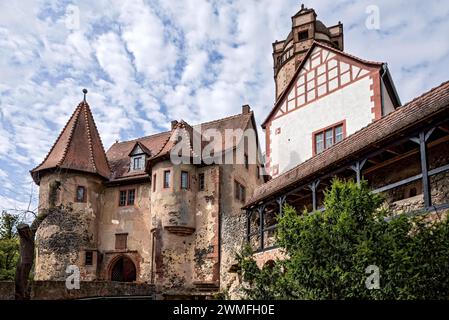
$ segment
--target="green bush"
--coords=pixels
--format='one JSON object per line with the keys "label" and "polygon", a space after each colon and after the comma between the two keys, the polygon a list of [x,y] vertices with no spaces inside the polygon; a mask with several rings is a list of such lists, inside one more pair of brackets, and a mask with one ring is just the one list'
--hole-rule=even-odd
{"label": "green bush", "polygon": [[[404,215],[388,220],[384,218],[392,215],[381,208],[383,201],[381,196],[370,192],[364,181],[360,187],[352,181],[346,182],[334,180],[332,185],[325,193],[325,212],[299,215],[293,207],[286,205],[282,216],[278,217],[277,242],[286,253],[288,258],[276,261],[275,266],[260,270],[253,259],[249,248],[245,248],[238,256],[245,285],[243,290],[247,299],[449,299],[449,223],[447,218],[434,224],[423,216],[410,218]],[[380,277],[380,289],[367,289],[366,281],[370,273],[366,273],[366,268],[371,265],[378,266]]]}
{"label": "green bush", "polygon": [[19,241],[18,237],[16,233],[16,228],[19,222],[18,217],[4,212],[0,216],[0,281],[5,280],[14,280],[16,266],[19,255]]}

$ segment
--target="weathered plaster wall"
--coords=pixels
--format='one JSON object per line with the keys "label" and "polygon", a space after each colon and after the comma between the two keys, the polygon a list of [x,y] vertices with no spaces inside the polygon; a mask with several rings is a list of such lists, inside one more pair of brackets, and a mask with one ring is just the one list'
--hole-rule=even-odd
{"label": "weathered plaster wall", "polygon": [[259,268],[263,268],[268,261],[273,260],[271,261],[275,261],[278,259],[285,259],[286,255],[285,254],[281,248],[276,248],[274,249],[273,249],[258,253],[254,254],[254,259],[256,262]]}
{"label": "weathered plaster wall", "polygon": [[[98,248],[101,252],[102,258],[100,273],[102,279],[110,279],[110,270],[115,259],[121,255],[125,255],[133,260],[137,270],[137,276],[136,280],[139,282],[149,282],[151,278],[152,259],[151,250],[152,246],[151,227],[151,185],[149,181],[143,183],[112,186],[105,189],[101,202],[101,214],[99,217],[99,231]],[[119,206],[119,198],[120,190],[130,190],[135,189],[135,198],[134,205],[128,206]],[[127,248],[124,250],[115,248],[115,234],[127,233]]]}
{"label": "weathered plaster wall", "polygon": [[[156,163],[152,170],[152,175],[156,174],[156,187],[152,191],[151,211],[155,213],[152,218],[152,227],[156,237],[155,250],[155,261],[156,281],[157,289],[167,295],[173,295],[186,294],[210,287],[218,287],[219,276],[218,243],[220,191],[220,172],[219,167],[215,165],[198,168],[192,165],[182,164],[174,167],[170,161]],[[189,187],[186,191],[181,189],[181,171],[187,171],[189,175]],[[163,173],[170,169],[170,188],[163,188]],[[205,173],[205,191],[199,191],[198,178],[199,173]]]}
{"label": "weathered plaster wall", "polygon": [[[84,266],[84,250],[97,250],[97,217],[99,213],[99,202],[103,189],[101,179],[90,175],[81,175],[73,173],[54,173],[43,176],[40,186],[40,210],[52,210],[40,226],[36,234],[36,248],[35,280],[63,280],[67,277],[66,268],[70,265],[75,265],[79,267],[82,280],[93,280],[97,278],[96,265],[90,266]],[[49,209],[50,184],[58,180],[61,184],[56,196],[56,205],[64,204],[64,207],[57,207],[53,209]],[[74,202],[77,186],[85,186],[87,195],[85,204]]]}
{"label": "weathered plaster wall", "polygon": [[[145,296],[151,299],[155,297],[154,286],[146,284],[125,283],[104,281],[84,281],[80,282],[80,288],[69,290],[66,288],[65,281],[34,281],[30,283],[31,287],[31,299],[36,300],[66,300],[99,297],[128,296]],[[0,300],[14,300],[14,282],[10,281],[0,281]]]}
{"label": "weathered plaster wall", "polygon": [[263,175],[258,176],[257,171],[260,165],[258,161],[257,164],[251,162],[247,169],[244,164],[228,165],[223,165],[221,169],[222,177],[220,184],[221,192],[221,253],[220,276],[220,289],[229,293],[232,298],[238,298],[238,290],[241,284],[237,273],[233,271],[237,263],[236,258],[236,254],[244,243],[246,231],[246,218],[245,214],[241,209],[243,203],[235,198],[235,190],[234,179],[246,187],[246,200],[252,195],[256,187],[263,183]]}

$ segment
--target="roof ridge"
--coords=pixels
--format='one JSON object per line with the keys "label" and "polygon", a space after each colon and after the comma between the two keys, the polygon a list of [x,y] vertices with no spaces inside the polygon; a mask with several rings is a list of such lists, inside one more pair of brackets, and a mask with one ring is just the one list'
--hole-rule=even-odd
{"label": "roof ridge", "polygon": [[306,62],[309,58],[313,51],[316,46],[320,46],[325,49],[327,49],[337,54],[340,54],[350,59],[356,60],[360,62],[365,64],[378,65],[382,65],[384,62],[380,62],[365,60],[341,50],[331,47],[315,40],[313,40],[312,44],[307,50],[305,54],[303,59],[295,70],[292,77],[283,90],[277,96],[270,111],[262,123],[262,128],[267,123],[270,118],[274,113],[275,110],[278,109],[280,103],[285,97],[288,91],[295,81],[299,74],[301,69],[303,68]]}
{"label": "roof ridge", "polygon": [[315,40],[314,40],[313,44],[314,43],[332,51],[342,54],[359,61],[369,64],[375,64],[379,65],[385,63],[385,62],[374,61],[372,60],[368,60],[361,58],[358,57],[354,55],[338,49],[327,45],[327,44],[322,43]]}
{"label": "roof ridge", "polygon": [[[83,103],[82,101],[77,107],[76,110],[77,112],[74,119],[74,122],[71,128],[70,127],[70,132],[68,137],[67,142],[64,148],[61,159],[57,162],[57,166],[61,165],[65,158],[67,154],[69,146],[70,146],[72,140],[73,134],[75,130],[76,124],[78,121]],[[56,144],[57,143],[59,139],[57,139],[55,143]],[[67,124],[69,123],[71,119],[70,119]]]}
{"label": "roof ridge", "polygon": [[440,89],[444,86],[449,84],[449,80],[442,82],[440,85],[433,87],[427,91],[409,101],[403,105],[399,107],[394,111],[396,111],[403,108],[409,104],[413,103],[414,102],[419,99],[420,99],[424,96],[433,92],[438,89]]}
{"label": "roof ridge", "polygon": [[[185,121],[186,120],[180,120],[182,121],[188,125],[192,127],[194,127],[200,125],[212,124],[213,123],[231,119],[240,116],[244,116],[245,114],[241,113],[237,114],[218,119],[200,123],[198,124],[192,125]],[[128,140],[117,142],[115,143],[120,144],[139,141],[143,139],[151,138],[159,135],[171,133],[172,130],[169,130],[165,131],[154,134]],[[252,114],[253,112],[254,111],[249,111],[251,112],[247,114]]]}
{"label": "roof ridge", "polygon": [[193,125],[192,127],[200,125],[204,125],[213,123],[222,121],[232,119],[230,118],[235,118],[240,116],[251,115],[253,114],[253,111],[248,112],[250,113],[241,113],[229,116],[219,119],[209,121]]}
{"label": "roof ridge", "polygon": [[157,133],[132,139],[130,140],[121,141],[114,143],[117,144],[122,144],[132,142],[137,142],[143,139],[151,138],[159,135],[166,134],[171,132],[171,130],[166,130],[168,131],[164,131]]}
{"label": "roof ridge", "polygon": [[54,149],[58,141],[61,137],[62,135],[65,131],[70,122],[70,120],[74,117],[76,112],[78,111],[78,107],[79,107],[81,103],[75,109],[72,113],[69,119],[69,121],[67,121],[62,129],[59,134],[57,138],[53,144],[51,148],[45,157],[43,161],[30,171],[32,171],[36,169],[45,163],[48,159],[48,158]]}
{"label": "roof ridge", "polygon": [[[88,111],[90,114],[93,125],[96,132],[97,132],[100,143],[101,148],[105,157],[106,161],[109,171],[110,172],[111,170],[108,159],[107,158],[103,143],[100,135],[98,131],[98,127],[97,126],[91,110],[90,106],[87,102],[83,102],[86,104],[86,112]],[[90,136],[90,140],[92,140],[92,138],[90,128],[88,123],[88,131]],[[91,148],[91,153],[93,161],[94,161],[93,156],[93,148]],[[94,164],[95,169],[96,168],[96,164]],[[90,141],[91,143],[93,142],[91,141]]]}
{"label": "roof ridge", "polygon": [[[341,144],[346,142],[348,138],[355,139],[354,136],[358,135],[361,132],[372,126],[377,125],[381,122],[388,122],[390,118],[395,117],[397,114],[402,112],[404,108],[411,107],[416,104],[416,101],[422,99],[426,96],[431,95],[437,90],[441,90],[445,86],[449,85],[449,80],[425,92],[419,96],[413,99],[397,109],[378,120],[370,123],[363,127],[359,129],[344,139],[333,145],[329,148],[318,154],[296,165],[292,168],[276,177],[270,180],[261,186],[269,187],[279,180],[281,178],[287,176],[298,169],[299,166],[307,167],[307,164],[315,160],[319,157],[326,158],[327,155],[332,153],[333,151],[337,149],[337,146],[341,146]],[[254,200],[250,198],[247,204],[251,203]],[[288,185],[282,186],[287,187]],[[440,100],[440,98],[437,99]]]}
{"label": "roof ridge", "polygon": [[89,123],[88,114],[88,106],[86,102],[84,102],[84,118],[85,118],[87,134],[88,146],[90,154],[89,156],[95,171],[97,171],[97,167],[95,161],[93,153],[92,138],[92,134]]}

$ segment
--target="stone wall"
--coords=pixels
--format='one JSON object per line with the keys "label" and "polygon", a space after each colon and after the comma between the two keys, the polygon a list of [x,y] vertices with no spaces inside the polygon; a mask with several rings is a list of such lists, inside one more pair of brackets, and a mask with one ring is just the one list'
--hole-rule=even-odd
{"label": "stone wall", "polygon": [[221,169],[221,176],[222,176],[220,188],[221,192],[221,203],[220,207],[221,217],[221,232],[220,236],[221,242],[220,271],[220,288],[222,292],[228,293],[231,298],[238,298],[238,293],[241,283],[238,275],[235,270],[237,264],[236,257],[236,253],[239,252],[245,240],[246,230],[246,215],[241,209],[243,203],[235,198],[235,180],[246,187],[246,199],[249,199],[257,186],[263,183],[263,175],[258,176],[257,171],[260,165],[258,162],[249,164],[248,169],[244,164],[228,165],[223,165]]}
{"label": "stone wall", "polygon": [[[117,186],[110,186],[104,190],[101,200],[101,213],[98,218],[98,246],[101,256],[99,267],[99,279],[106,280],[110,280],[110,272],[112,265],[117,258],[124,255],[131,259],[135,265],[137,270],[137,282],[149,282],[151,278],[152,262],[151,247],[152,249],[151,224],[151,185],[149,181],[145,181],[140,183],[135,183]],[[135,189],[135,199],[133,205],[119,206],[119,195],[121,190],[131,190]],[[116,249],[116,234],[127,234],[127,245],[126,249]]]}
{"label": "stone wall", "polygon": [[[35,281],[31,283],[31,300],[67,300],[97,297],[130,296],[145,296],[154,299],[154,286],[147,284],[123,283],[119,282],[99,281],[84,281],[80,282],[80,289],[67,290],[65,281]],[[10,281],[0,282],[0,300],[14,300],[14,282]]]}
{"label": "stone wall", "polygon": [[14,300],[15,288],[14,282],[12,281],[0,281],[0,300]]}
{"label": "stone wall", "polygon": [[[97,276],[95,266],[86,266],[84,262],[84,250],[97,250],[97,217],[99,213],[99,199],[103,191],[102,180],[97,177],[86,174],[82,175],[74,173],[59,172],[46,175],[41,179],[39,194],[39,210],[51,210],[40,226],[36,234],[36,243],[35,280],[64,280],[66,276],[66,268],[70,265],[77,265],[80,270],[81,280],[95,280]],[[57,207],[51,209],[49,204],[52,192],[50,186],[55,180],[60,182],[59,190],[54,195]],[[86,193],[86,202],[75,202],[76,189],[79,185],[85,187]]]}

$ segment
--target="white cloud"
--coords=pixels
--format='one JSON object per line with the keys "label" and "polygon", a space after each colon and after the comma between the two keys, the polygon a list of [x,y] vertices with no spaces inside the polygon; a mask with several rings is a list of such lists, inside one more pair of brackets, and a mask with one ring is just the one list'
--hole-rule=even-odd
{"label": "white cloud", "polygon": [[[29,183],[29,170],[41,161],[82,97],[81,88],[89,88],[88,98],[106,149],[115,141],[153,133],[169,128],[170,119],[183,119],[195,123],[239,113],[241,105],[249,103],[255,111],[258,122],[263,120],[271,108],[274,100],[274,87],[272,63],[272,41],[286,37],[291,28],[291,17],[299,8],[298,2],[293,0],[204,1],[200,0],[170,1],[105,1],[76,1],[79,12],[79,28],[66,28],[67,4],[56,1],[24,1],[14,3],[0,2],[0,118],[0,182],[9,188],[0,190],[0,208],[27,204],[27,192],[14,192],[10,189],[27,190],[24,184]],[[330,26],[341,20],[345,27],[345,50],[368,60],[388,61],[401,98],[405,102],[446,80],[449,61],[449,43],[446,38],[449,27],[449,5],[443,2],[397,1],[376,1],[381,13],[381,29],[377,31],[365,29],[366,8],[373,1],[325,0],[307,4],[315,7],[319,19]]]}

